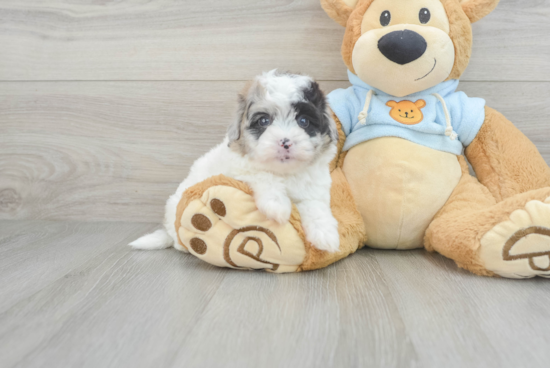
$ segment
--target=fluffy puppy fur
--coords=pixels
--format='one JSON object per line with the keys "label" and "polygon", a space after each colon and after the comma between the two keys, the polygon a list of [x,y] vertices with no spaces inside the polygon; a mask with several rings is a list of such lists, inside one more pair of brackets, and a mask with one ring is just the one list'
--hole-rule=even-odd
{"label": "fluffy puppy fur", "polygon": [[324,96],[317,83],[309,77],[278,72],[274,70],[263,74],[250,83],[240,95],[237,119],[230,125],[225,140],[196,161],[191,168],[189,176],[181,183],[176,192],[167,200],[164,225],[165,229],[145,236],[130,244],[133,248],[146,249],[162,249],[172,245],[179,250],[187,251],[179,244],[175,228],[176,210],[184,190],[212,176],[221,174],[244,182],[252,188],[258,209],[269,218],[280,223],[288,222],[291,212],[291,201],[298,207],[307,239],[318,249],[334,252],[339,248],[338,224],[332,215],[330,207],[330,194],[331,180],[329,164],[335,156],[338,137],[336,125],[332,118]]}

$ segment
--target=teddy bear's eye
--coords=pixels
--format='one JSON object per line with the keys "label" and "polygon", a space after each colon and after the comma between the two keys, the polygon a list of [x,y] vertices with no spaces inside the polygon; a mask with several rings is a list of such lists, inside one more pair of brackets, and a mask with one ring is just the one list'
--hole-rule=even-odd
{"label": "teddy bear's eye", "polygon": [[428,23],[431,17],[431,15],[430,11],[426,8],[422,8],[420,11],[419,15],[419,19],[422,24],[424,24]]}
{"label": "teddy bear's eye", "polygon": [[414,112],[414,110],[411,110],[411,112]]}
{"label": "teddy bear's eye", "polygon": [[387,10],[383,12],[380,17],[380,24],[385,27],[386,26],[388,26],[391,20],[391,13]]}

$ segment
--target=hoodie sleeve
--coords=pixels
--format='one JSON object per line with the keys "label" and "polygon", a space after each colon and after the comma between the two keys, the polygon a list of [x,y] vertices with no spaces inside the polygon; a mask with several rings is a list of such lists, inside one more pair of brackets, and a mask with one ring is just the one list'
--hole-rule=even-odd
{"label": "hoodie sleeve", "polygon": [[470,98],[463,92],[455,92],[449,99],[447,103],[451,106],[450,111],[451,117],[451,121],[454,131],[458,134],[458,138],[465,147],[469,146],[476,136],[485,120],[485,100],[481,98]]}
{"label": "hoodie sleeve", "polygon": [[327,97],[330,106],[332,110],[336,115],[342,124],[342,129],[347,137],[351,132],[355,121],[357,119],[356,113],[354,117],[355,110],[354,101],[358,99],[352,87],[345,89],[337,89],[329,93]]}

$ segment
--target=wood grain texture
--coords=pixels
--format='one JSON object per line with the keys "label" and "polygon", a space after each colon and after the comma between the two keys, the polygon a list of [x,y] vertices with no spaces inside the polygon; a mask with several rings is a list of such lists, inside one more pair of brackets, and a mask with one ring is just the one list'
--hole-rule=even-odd
{"label": "wood grain texture", "polygon": [[0,246],[0,313],[4,312],[15,305],[22,299],[30,296],[55,280],[65,275],[72,270],[79,267],[112,248],[112,242],[116,243],[133,238],[135,234],[152,230],[153,226],[146,224],[125,224],[115,223],[99,226],[42,221],[44,222],[3,222],[1,226]]}
{"label": "wood grain texture", "polygon": [[[261,71],[277,68],[306,72],[321,80],[346,80],[346,71],[339,52],[344,31],[322,11],[319,0],[290,0],[172,1],[168,0],[84,1],[54,0],[45,2],[38,0],[0,0],[0,43],[2,50],[0,61],[0,80],[247,80]],[[506,0],[501,2],[493,14],[474,25],[474,47],[471,65],[463,77],[465,81],[505,80],[510,81],[550,81],[550,42],[549,1]]]}
{"label": "wood grain texture", "polygon": [[[364,250],[326,269],[302,274],[280,275],[222,269],[211,266],[189,255],[172,250],[158,251],[133,251],[124,245],[129,241],[154,228],[154,224],[130,223],[91,223],[24,221],[0,221],[1,280],[8,278],[19,286],[11,289],[8,281],[0,283],[0,300],[6,301],[0,311],[0,366],[5,367],[266,367],[426,367],[545,367],[550,357],[548,343],[550,284],[544,280],[511,280],[482,278],[457,269],[451,262],[438,255],[419,250],[408,252]],[[18,267],[3,268],[16,260]]]}
{"label": "wood grain texture", "polygon": [[[12,306],[0,312],[0,367],[49,367],[53,366],[74,367],[169,366],[170,356],[178,351],[182,338],[188,334],[224,278],[225,271],[174,251],[146,253],[132,250],[125,244],[151,229],[154,225],[132,224],[114,223],[57,223],[25,222],[27,227],[35,229],[36,255],[29,250],[26,259],[22,256],[17,268],[7,271],[12,279],[25,278],[26,284],[14,289],[6,289],[4,285],[0,286],[0,296],[11,301]],[[11,258],[20,257],[10,240],[3,240],[0,249],[8,248],[2,256]],[[18,242],[33,236],[14,230],[12,236]],[[0,222],[0,228],[9,227],[11,223]],[[48,232],[51,236],[45,239],[39,234]],[[41,267],[38,271],[33,267],[38,261]]]}
{"label": "wood grain texture", "polygon": [[350,257],[336,267],[330,267],[317,272],[287,275],[280,278],[264,273],[251,274],[232,272],[228,274],[195,328],[193,335],[188,338],[176,358],[182,366],[195,367],[251,366],[260,367],[405,367],[416,361],[416,355],[378,265],[373,257]]}
{"label": "wood grain texture", "polygon": [[[245,82],[8,82],[0,85],[0,219],[67,219],[93,221],[109,220],[154,222],[162,219],[164,202],[185,176],[193,161],[222,140],[227,124],[233,117],[237,93]],[[489,105],[504,113],[536,144],[546,160],[550,163],[549,124],[550,106],[547,102],[550,95],[550,83],[482,82],[463,82],[460,88],[472,96],[484,96]],[[348,82],[321,82],[322,87],[327,91],[348,86]]]}
{"label": "wood grain texture", "polygon": [[[461,270],[441,256],[420,251],[405,252],[364,250],[326,269],[294,276],[223,270],[176,251],[141,252],[130,250],[125,244],[158,227],[165,200],[185,176],[192,162],[221,140],[235,108],[236,94],[247,80],[262,71],[278,68],[307,73],[321,80],[325,91],[349,85],[339,51],[344,31],[324,14],[317,0],[87,0],[0,0],[0,367],[339,367],[544,367],[548,365],[550,284],[544,280],[508,280],[480,278]],[[471,96],[480,96],[515,123],[536,145],[550,163],[550,103],[550,1],[505,0],[491,16],[475,24],[473,57],[459,87]]]}
{"label": "wood grain texture", "polygon": [[[463,270],[459,270],[453,262],[437,254],[430,254],[423,251],[405,252],[377,251],[371,250],[384,272],[384,276],[420,360],[428,367],[543,367],[548,365],[548,355],[550,319],[545,311],[550,301],[550,283],[542,279],[532,279],[525,283],[510,280],[480,277]],[[459,356],[459,361],[452,358]]]}

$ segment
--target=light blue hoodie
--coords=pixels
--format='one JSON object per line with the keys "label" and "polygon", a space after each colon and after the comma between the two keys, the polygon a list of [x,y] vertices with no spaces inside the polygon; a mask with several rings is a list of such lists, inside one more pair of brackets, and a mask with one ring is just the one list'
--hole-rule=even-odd
{"label": "light blue hoodie", "polygon": [[[430,148],[459,155],[473,141],[485,119],[485,100],[478,98],[469,98],[464,92],[456,92],[459,80],[450,80],[439,84],[429,89],[401,98],[396,98],[366,84],[355,75],[348,71],[348,75],[352,86],[346,89],[336,89],[328,95],[329,104],[341,123],[347,138],[344,147],[345,151],[360,143],[373,139],[386,136],[399,137]],[[424,100],[425,106],[420,109],[423,115],[423,120],[414,125],[407,125],[399,122],[390,116],[392,108],[386,105],[389,101],[400,102],[404,100],[414,102]],[[365,124],[359,123],[360,115],[364,108],[369,90],[373,90],[372,98],[368,107],[368,113]],[[444,101],[449,114],[448,122],[443,104],[436,95],[440,96]],[[453,127],[447,130],[448,123]]]}

